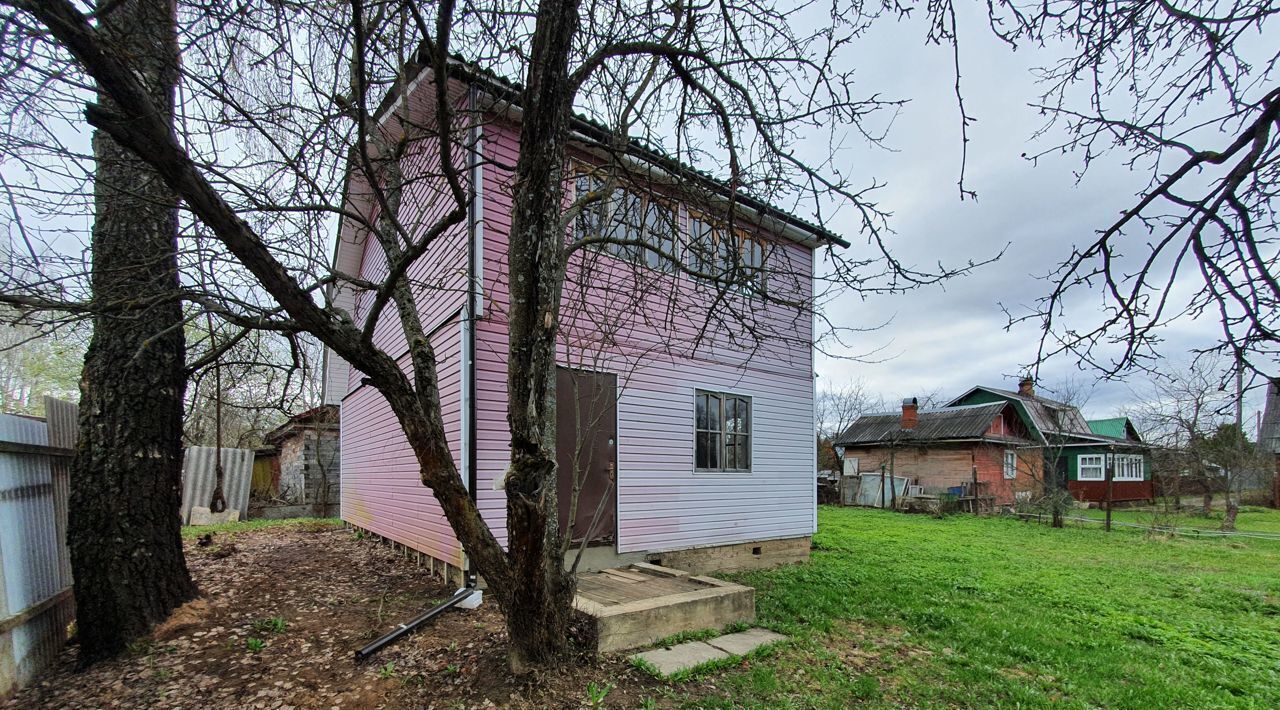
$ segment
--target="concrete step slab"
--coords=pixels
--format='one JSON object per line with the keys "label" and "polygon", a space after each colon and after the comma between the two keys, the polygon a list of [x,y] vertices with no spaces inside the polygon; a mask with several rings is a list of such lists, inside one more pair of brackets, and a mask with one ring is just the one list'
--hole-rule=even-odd
{"label": "concrete step slab", "polygon": [[685,572],[643,564],[634,564],[624,568],[580,574],[574,602],[575,608],[592,619],[598,652],[612,652],[647,646],[660,640],[683,632],[723,628],[732,624],[755,622],[754,588],[703,576],[692,576]]}
{"label": "concrete step slab", "polygon": [[669,648],[657,649],[636,654],[632,658],[643,660],[652,666],[663,676],[670,676],[683,671],[691,669],[711,661],[728,658],[731,654],[700,641],[684,642]]}
{"label": "concrete step slab", "polygon": [[752,628],[744,631],[730,634],[707,640],[706,643],[731,655],[740,656],[745,655],[763,646],[779,642],[788,639],[783,635],[766,629]]}

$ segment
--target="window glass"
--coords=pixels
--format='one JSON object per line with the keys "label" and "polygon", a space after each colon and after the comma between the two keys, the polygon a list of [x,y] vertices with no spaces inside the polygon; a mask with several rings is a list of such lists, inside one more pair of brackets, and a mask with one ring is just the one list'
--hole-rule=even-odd
{"label": "window glass", "polygon": [[[675,210],[650,195],[641,195],[616,186],[610,194],[583,208],[574,222],[574,237],[578,240],[593,238],[615,240],[601,245],[600,250],[628,262],[663,271],[673,270],[674,266],[669,257],[676,256],[676,237],[678,230]],[[577,198],[603,188],[603,183],[595,177],[583,175],[576,178],[574,185]]]}
{"label": "window glass", "polygon": [[689,222],[689,240],[687,248],[687,265],[690,270],[698,274],[714,277],[719,273],[716,269],[716,233],[710,224],[704,220],[696,217],[690,217]]}
{"label": "window glass", "polygon": [[675,211],[655,199],[649,198],[645,214],[643,242],[653,248],[645,250],[645,263],[648,267],[665,271],[672,270],[673,264],[667,255],[673,256],[677,253],[675,239],[677,231]]}
{"label": "window glass", "polygon": [[695,467],[702,471],[750,471],[751,449],[750,414],[751,400],[745,397],[719,393],[698,391],[695,395]]}
{"label": "window glass", "polygon": [[1121,454],[1116,456],[1115,468],[1113,474],[1114,480],[1137,481],[1143,480],[1143,460],[1141,455],[1129,454]]}
{"label": "window glass", "polygon": [[725,229],[714,226],[704,218],[691,215],[689,222],[687,255],[686,266],[703,280],[718,280],[726,286],[746,292],[756,293],[764,287],[765,262],[764,245],[758,240],[739,234],[729,237]]}
{"label": "window glass", "polygon": [[1017,474],[1017,453],[1013,450],[1007,450],[1004,454],[1004,461],[1003,474],[1005,479],[1015,479]]}
{"label": "window glass", "polygon": [[749,237],[743,237],[740,250],[741,258],[741,271],[739,279],[742,289],[751,292],[761,292],[764,286],[764,247],[762,243]]}

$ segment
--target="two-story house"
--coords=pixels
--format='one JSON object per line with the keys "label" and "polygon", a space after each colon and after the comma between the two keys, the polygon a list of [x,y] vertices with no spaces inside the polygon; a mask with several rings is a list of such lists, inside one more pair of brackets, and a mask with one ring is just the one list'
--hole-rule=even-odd
{"label": "two-story house", "polygon": [[[561,523],[575,541],[586,541],[603,564],[644,559],[691,570],[739,569],[807,558],[815,526],[814,375],[812,312],[814,249],[845,243],[836,235],[759,201],[733,194],[724,186],[632,141],[622,155],[592,123],[577,122],[565,205],[580,204],[566,231],[566,242],[577,244],[568,260],[561,311],[557,417]],[[507,376],[509,279],[507,257],[511,223],[512,171],[519,155],[520,113],[510,83],[460,66],[450,88],[462,111],[477,117],[465,179],[473,201],[465,224],[445,234],[409,271],[439,367],[442,404],[450,448],[488,524],[505,544],[505,495],[502,484],[509,459]],[[353,367],[326,356],[325,401],[341,403],[341,516],[346,522],[426,554],[454,574],[465,566],[464,554],[430,491],[420,484],[418,466],[388,405]],[[376,283],[387,273],[380,247],[354,219],[341,223],[334,268]],[[428,224],[447,194],[430,168],[431,153],[402,159],[408,181],[422,174],[400,207],[402,223]],[[421,124],[430,122],[430,100],[429,80],[414,84],[403,102]],[[371,292],[345,288],[334,296],[360,323],[373,301]],[[404,336],[392,319],[373,336],[387,352],[405,353]],[[349,200],[362,200],[360,189],[349,188]]]}

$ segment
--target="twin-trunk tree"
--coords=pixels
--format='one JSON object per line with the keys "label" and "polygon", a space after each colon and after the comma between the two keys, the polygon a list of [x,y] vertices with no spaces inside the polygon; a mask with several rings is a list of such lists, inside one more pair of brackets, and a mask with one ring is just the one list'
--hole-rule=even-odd
{"label": "twin-trunk tree", "polygon": [[[733,234],[742,189],[777,199],[816,201],[818,191],[852,205],[865,229],[878,229],[881,216],[831,167],[816,168],[795,157],[796,131],[855,124],[879,104],[853,100],[848,77],[828,64],[845,38],[829,26],[808,34],[793,30],[791,12],[756,6],[581,6],[573,0],[545,0],[534,7],[423,7],[407,1],[280,12],[273,4],[221,16],[219,8],[185,9],[192,28],[181,65],[193,94],[178,136],[137,72],[136,59],[68,1],[18,3],[95,84],[102,98],[84,111],[90,123],[149,164],[229,257],[227,271],[247,276],[275,302],[265,307],[206,293],[199,303],[238,326],[310,333],[357,370],[388,401],[449,524],[506,615],[515,670],[556,658],[564,652],[573,581],[563,566],[563,539],[557,523],[555,378],[562,303],[569,263],[589,246],[647,250],[680,270],[688,268],[677,254],[625,236],[570,238],[573,221],[636,172],[630,134],[672,135],[665,143],[683,162],[727,165],[716,197],[694,188],[708,184],[675,166],[676,188],[717,209]],[[521,151],[512,171],[508,379],[511,464],[506,478],[508,547],[503,549],[475,507],[445,440],[436,357],[420,307],[433,285],[413,280],[411,267],[445,236],[463,225],[471,208],[465,163],[477,148],[467,137],[487,116],[453,91],[473,70],[450,57],[455,43],[469,54],[522,75],[525,87],[487,100],[519,115]],[[333,213],[364,231],[386,260],[385,278],[371,283],[352,273],[317,274],[316,264],[296,262],[315,226]],[[943,278],[891,265],[887,287],[858,273],[869,262],[831,264],[832,278],[813,294],[806,265],[803,287],[759,294],[794,311],[794,323],[810,320],[814,301],[832,286],[890,290]],[[739,350],[788,334],[761,327],[749,311],[731,305],[743,276],[737,271],[705,275],[717,304],[696,337],[731,333]],[[583,107],[607,127],[592,140],[601,183],[564,201],[575,128],[574,107]],[[424,181],[432,185],[436,210],[426,223],[404,221],[409,194]],[[357,290],[373,302],[363,324],[318,293]],[[402,330],[407,353],[387,352],[373,336],[385,309]],[[345,200],[324,187],[317,154],[342,167]],[[405,168],[416,145],[435,157],[431,176]],[[240,148],[225,148],[223,132],[240,137]],[[390,85],[390,97],[377,112],[369,108]],[[350,195],[359,192],[369,200],[354,208]],[[278,39],[296,36],[303,48]]]}

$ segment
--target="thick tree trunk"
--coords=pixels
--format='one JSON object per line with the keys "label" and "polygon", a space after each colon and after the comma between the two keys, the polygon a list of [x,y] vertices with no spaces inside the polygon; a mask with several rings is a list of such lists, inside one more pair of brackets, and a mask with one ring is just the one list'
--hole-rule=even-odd
{"label": "thick tree trunk", "polygon": [[[81,662],[89,663],[114,655],[198,592],[187,571],[179,531],[182,417],[185,386],[185,346],[176,256],[177,199],[152,170],[100,130],[92,137],[96,162],[95,217],[92,239],[94,305],[99,308],[81,382],[80,437],[72,469],[68,540],[74,577]],[[154,101],[171,115],[178,66],[173,0],[128,0],[108,11],[100,22],[103,34],[133,55]]]}
{"label": "thick tree trunk", "polygon": [[563,280],[564,240],[561,217],[566,146],[573,90],[568,79],[568,60],[578,24],[577,0],[543,0],[538,9],[537,26],[522,105],[521,152],[517,163],[510,253],[511,297],[508,377],[512,464],[506,487],[511,572],[513,583],[504,600],[510,640],[510,664],[515,673],[556,659],[565,652],[574,581],[564,570],[557,519],[555,365],[559,310]]}

